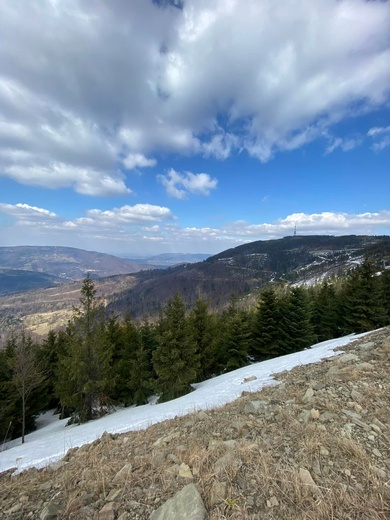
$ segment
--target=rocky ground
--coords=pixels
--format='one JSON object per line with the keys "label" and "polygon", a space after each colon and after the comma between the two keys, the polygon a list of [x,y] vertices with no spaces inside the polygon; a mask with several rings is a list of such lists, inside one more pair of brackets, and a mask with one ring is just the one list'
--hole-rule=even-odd
{"label": "rocky ground", "polygon": [[146,431],[115,435],[105,434],[94,443],[70,451],[63,460],[41,470],[31,469],[13,477],[11,472],[0,474],[0,518],[13,520],[30,519],[116,520],[137,519],[165,520],[200,519],[257,519],[261,520],[346,519],[386,520],[390,515],[390,327],[370,334],[343,348],[344,354],[315,364],[299,367],[279,375],[280,384],[257,393],[245,394],[235,402],[222,408],[190,415],[152,426]]}

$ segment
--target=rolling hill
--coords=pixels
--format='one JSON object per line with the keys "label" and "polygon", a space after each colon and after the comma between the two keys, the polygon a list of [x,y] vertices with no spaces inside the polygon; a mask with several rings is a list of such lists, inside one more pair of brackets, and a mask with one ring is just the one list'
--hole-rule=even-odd
{"label": "rolling hill", "polygon": [[[296,236],[276,240],[252,242],[220,253],[201,262],[181,265],[164,269],[144,270],[139,272],[96,279],[97,295],[104,299],[107,312],[122,315],[129,313],[135,319],[145,316],[156,317],[168,299],[177,292],[181,293],[187,306],[191,307],[199,296],[208,301],[213,310],[223,309],[233,294],[250,304],[257,298],[258,290],[270,281],[287,283],[316,284],[326,277],[341,275],[363,260],[365,256],[373,259],[381,266],[390,265],[390,237],[354,236],[333,237],[329,236]],[[78,280],[51,288],[26,292],[0,297],[0,328],[22,321],[29,329],[39,334],[46,334],[49,329],[64,325],[72,312],[72,305],[78,305],[81,285]]]}

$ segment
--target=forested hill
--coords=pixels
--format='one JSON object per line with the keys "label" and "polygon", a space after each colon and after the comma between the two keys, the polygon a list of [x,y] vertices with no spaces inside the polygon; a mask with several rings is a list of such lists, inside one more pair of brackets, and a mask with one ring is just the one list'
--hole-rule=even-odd
{"label": "forested hill", "polygon": [[132,287],[119,292],[112,298],[108,308],[119,313],[128,312],[135,317],[155,314],[168,299],[178,292],[182,295],[187,306],[191,307],[199,296],[209,302],[213,308],[223,307],[229,300],[232,294],[242,298],[271,281],[310,282],[320,281],[324,276],[338,275],[344,273],[366,257],[373,259],[380,265],[390,265],[390,236],[357,236],[353,235],[339,237],[329,236],[293,236],[275,240],[253,242],[224,251],[201,262],[174,267],[160,271],[145,271],[134,274]]}

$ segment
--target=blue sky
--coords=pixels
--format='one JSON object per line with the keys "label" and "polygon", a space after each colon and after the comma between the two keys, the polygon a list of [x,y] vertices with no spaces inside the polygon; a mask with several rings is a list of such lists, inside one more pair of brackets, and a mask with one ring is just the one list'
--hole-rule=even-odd
{"label": "blue sky", "polygon": [[133,257],[169,252],[215,253],[248,241],[272,239],[292,234],[296,225],[299,234],[390,234],[390,2],[355,0],[199,0],[153,2],[149,0],[93,0],[5,0],[0,7],[0,245],[63,245]]}

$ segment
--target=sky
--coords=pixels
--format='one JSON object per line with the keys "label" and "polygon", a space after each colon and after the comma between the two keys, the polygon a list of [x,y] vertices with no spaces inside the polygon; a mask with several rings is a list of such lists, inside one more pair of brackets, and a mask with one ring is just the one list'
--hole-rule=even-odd
{"label": "sky", "polygon": [[[201,410],[207,410],[222,406],[239,398],[242,392],[256,392],[267,386],[278,384],[273,375],[298,366],[317,362],[323,359],[342,354],[341,350],[334,352],[335,347],[344,346],[356,339],[363,337],[366,333],[354,336],[352,335],[320,343],[307,350],[253,364],[194,385],[194,391],[182,397],[161,404],[156,403],[156,397],[147,405],[125,408],[96,420],[80,425],[66,426],[68,419],[60,420],[49,412],[40,417],[37,422],[38,430],[26,436],[24,445],[19,438],[0,446],[0,472],[13,468],[18,473],[31,467],[43,468],[63,458],[69,449],[87,444],[101,437],[104,432],[113,433],[124,433],[130,431],[146,429],[153,424]],[[249,381],[245,380],[250,378],[256,378]]]}
{"label": "sky", "polygon": [[0,246],[35,245],[68,246],[130,257],[144,257],[162,253],[216,253],[249,241],[275,239],[293,234],[296,225],[298,234],[358,234],[381,235],[390,233],[390,0],[118,0],[2,0],[0,10]]}

